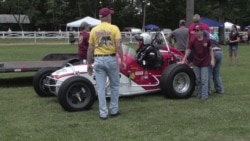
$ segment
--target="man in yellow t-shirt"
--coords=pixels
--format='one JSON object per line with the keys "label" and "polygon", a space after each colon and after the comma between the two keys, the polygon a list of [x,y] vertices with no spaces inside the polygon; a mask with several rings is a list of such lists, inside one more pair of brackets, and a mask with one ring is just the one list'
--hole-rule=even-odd
{"label": "man in yellow t-shirt", "polygon": [[[111,15],[115,12],[108,8],[101,8],[99,11],[99,17],[101,21],[101,24],[93,28],[90,33],[88,53],[87,52],[88,71],[89,75],[92,75],[93,69],[95,70],[96,86],[97,91],[98,95],[99,107],[99,117],[104,120],[108,118],[109,111],[110,110],[111,117],[114,117],[120,114],[119,109],[119,104],[118,106],[119,98],[120,69],[119,66],[118,59],[115,54],[118,53],[120,58],[121,66],[124,70],[126,68],[126,64],[124,63],[123,54],[121,43],[121,34],[119,28],[115,25],[111,25]],[[106,102],[106,95],[105,91],[106,81],[107,76],[109,78],[111,91],[110,102],[109,110],[108,110]],[[92,67],[93,60],[94,63]]]}

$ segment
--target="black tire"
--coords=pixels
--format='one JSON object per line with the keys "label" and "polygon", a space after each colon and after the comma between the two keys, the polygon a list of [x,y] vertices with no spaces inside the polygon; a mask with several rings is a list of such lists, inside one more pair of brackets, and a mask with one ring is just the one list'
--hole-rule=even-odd
{"label": "black tire", "polygon": [[160,80],[160,85],[162,93],[168,98],[174,98],[178,99],[185,98],[189,98],[193,94],[195,87],[195,75],[193,69],[192,70],[189,66],[182,64],[172,64],[166,68],[163,73]]}
{"label": "black tire", "polygon": [[73,65],[77,65],[80,64],[80,59],[76,58],[72,58],[70,59],[69,59],[66,61],[65,62],[61,67],[65,67],[69,66],[69,64]]}
{"label": "black tire", "polygon": [[44,85],[47,79],[47,76],[51,75],[51,73],[52,73],[58,69],[59,68],[51,67],[45,67],[47,68],[43,68],[37,71],[37,72],[33,78],[33,87],[38,96],[42,97],[46,97],[53,96],[55,95],[50,92],[48,87]]}
{"label": "black tire", "polygon": [[63,82],[59,89],[58,95],[58,99],[60,104],[64,110],[71,112],[79,111],[88,110],[92,107],[93,104],[96,99],[96,94],[95,89],[93,85],[87,78],[79,76],[74,76],[69,78]]}

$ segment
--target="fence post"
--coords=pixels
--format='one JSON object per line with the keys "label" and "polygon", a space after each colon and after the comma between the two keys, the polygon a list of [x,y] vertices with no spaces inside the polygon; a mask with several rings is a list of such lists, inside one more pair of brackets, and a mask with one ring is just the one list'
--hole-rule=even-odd
{"label": "fence post", "polygon": [[132,32],[130,32],[130,43],[132,43]]}
{"label": "fence post", "polygon": [[34,35],[34,42],[36,45],[36,36],[37,34],[35,30]]}
{"label": "fence post", "polygon": [[22,39],[24,39],[24,32],[22,30]]}

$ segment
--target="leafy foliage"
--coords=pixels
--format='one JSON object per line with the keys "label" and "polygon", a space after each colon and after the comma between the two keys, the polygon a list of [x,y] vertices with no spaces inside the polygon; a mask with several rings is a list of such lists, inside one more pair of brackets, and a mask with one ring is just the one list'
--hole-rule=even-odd
{"label": "leafy foliage", "polygon": [[[7,0],[0,4],[0,14],[27,14],[32,22],[28,25],[23,25],[21,21],[16,24],[3,24],[0,28],[0,30],[7,30],[9,26],[14,30],[37,30],[39,27],[42,30],[56,30],[60,29],[65,30],[65,23],[87,16],[98,18],[98,9],[101,7],[112,7],[115,11],[112,22],[117,25],[122,29],[125,27],[132,27],[132,26],[141,28],[143,15],[142,6],[142,1],[150,2],[150,5],[146,6],[146,15],[145,24],[156,24],[161,27],[176,28],[178,25],[178,21],[186,17],[186,0],[114,0],[50,0]],[[246,0],[199,0],[195,0],[195,13],[199,13],[200,15],[222,21],[229,21],[244,26],[249,24],[250,12],[250,3]]]}

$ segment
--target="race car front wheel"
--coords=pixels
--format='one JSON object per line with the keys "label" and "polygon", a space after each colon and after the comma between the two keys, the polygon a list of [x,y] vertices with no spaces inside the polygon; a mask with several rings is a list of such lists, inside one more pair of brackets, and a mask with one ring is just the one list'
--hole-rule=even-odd
{"label": "race car front wheel", "polygon": [[96,94],[95,89],[93,85],[87,78],[79,76],[72,76],[64,81],[60,87],[59,90],[58,94],[58,98],[59,102],[63,109],[70,112],[86,110],[90,109],[94,102],[96,98]]}
{"label": "race car front wheel", "polygon": [[166,68],[163,73],[160,80],[160,85],[162,93],[168,98],[178,98],[176,99],[185,98],[189,98],[193,94],[195,87],[195,75],[193,69],[186,65],[182,64],[172,64]]}

